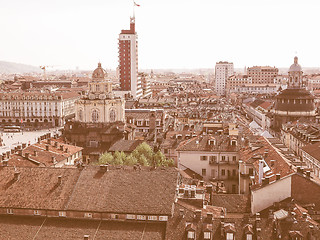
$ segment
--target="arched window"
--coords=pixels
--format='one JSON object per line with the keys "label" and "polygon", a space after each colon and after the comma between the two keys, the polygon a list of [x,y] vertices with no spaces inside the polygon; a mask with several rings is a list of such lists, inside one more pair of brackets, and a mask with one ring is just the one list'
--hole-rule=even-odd
{"label": "arched window", "polygon": [[97,110],[93,110],[92,113],[92,122],[98,122],[99,116],[99,112]]}
{"label": "arched window", "polygon": [[111,109],[110,112],[110,122],[114,122],[116,119],[116,113],[114,109]]}
{"label": "arched window", "polygon": [[82,109],[80,109],[78,115],[79,121],[82,121],[83,119],[83,113]]}

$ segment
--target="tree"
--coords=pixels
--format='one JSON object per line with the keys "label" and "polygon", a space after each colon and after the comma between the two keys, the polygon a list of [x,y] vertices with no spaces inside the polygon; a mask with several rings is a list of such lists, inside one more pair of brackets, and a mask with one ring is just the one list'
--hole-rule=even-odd
{"label": "tree", "polygon": [[99,165],[107,164],[111,164],[113,163],[113,159],[114,159],[112,154],[107,152],[106,152],[100,156],[98,162]]}

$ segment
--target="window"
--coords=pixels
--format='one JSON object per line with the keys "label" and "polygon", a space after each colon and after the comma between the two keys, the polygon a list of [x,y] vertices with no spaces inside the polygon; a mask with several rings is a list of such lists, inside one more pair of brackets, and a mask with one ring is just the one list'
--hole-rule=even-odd
{"label": "window", "polygon": [[113,122],[116,120],[116,114],[114,109],[111,109],[110,112],[110,121]]}
{"label": "window", "polygon": [[159,216],[159,221],[168,221],[168,216]]}
{"label": "window", "polygon": [[119,215],[117,214],[111,214],[111,219],[119,219]]}
{"label": "window", "polygon": [[92,113],[92,122],[98,122],[99,116],[99,114],[97,110],[93,110]]}
{"label": "window", "polygon": [[225,161],[226,159],[226,157],[224,156],[222,156],[221,161]]}
{"label": "window", "polygon": [[188,231],[188,239],[194,239],[195,237],[195,232],[193,231]]}
{"label": "window", "polygon": [[34,210],[34,215],[40,215],[40,211],[38,210]]}
{"label": "window", "polygon": [[146,220],[146,216],[144,215],[137,215],[137,220]]}
{"label": "window", "polygon": [[209,162],[211,163],[215,163],[216,161],[216,156],[209,156]]}
{"label": "window", "polygon": [[83,116],[83,112],[80,108],[78,115],[79,113],[79,120],[82,121]]}
{"label": "window", "polygon": [[84,217],[88,218],[92,218],[92,213],[84,213]]}
{"label": "window", "polygon": [[206,169],[202,169],[202,176],[206,176]]}
{"label": "window", "polygon": [[237,159],[236,155],[235,157],[234,155],[232,158],[232,161],[236,161]]}
{"label": "window", "polygon": [[236,176],[236,170],[234,168],[232,171],[232,175],[235,176]]}
{"label": "window", "polygon": [[222,169],[221,171],[221,175],[224,176],[225,176],[225,169]]}
{"label": "window", "polygon": [[155,221],[157,220],[157,216],[148,216],[148,220]]}
{"label": "window", "polygon": [[249,175],[253,175],[253,168],[249,168]]}
{"label": "window", "polygon": [[200,160],[202,161],[206,161],[207,160],[207,156],[200,156]]}
{"label": "window", "polygon": [[60,211],[59,213],[59,217],[66,217],[66,212],[64,211]]}
{"label": "window", "polygon": [[204,237],[202,238],[207,239],[211,239],[211,232],[204,232]]}
{"label": "window", "polygon": [[226,238],[226,240],[233,240],[234,238],[233,237],[233,233],[227,233]]}
{"label": "window", "polygon": [[252,240],[252,234],[247,234],[246,236],[246,240]]}
{"label": "window", "polygon": [[7,209],[7,214],[13,214],[13,209]]}
{"label": "window", "polygon": [[129,214],[127,214],[126,217],[126,219],[132,219],[130,220],[135,219],[135,215]]}

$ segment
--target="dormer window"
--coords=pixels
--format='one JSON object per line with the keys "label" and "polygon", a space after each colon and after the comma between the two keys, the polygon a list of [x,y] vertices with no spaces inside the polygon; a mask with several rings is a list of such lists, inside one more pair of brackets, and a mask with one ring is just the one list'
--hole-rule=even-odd
{"label": "dormer window", "polygon": [[253,238],[252,234],[246,234],[246,240],[252,240]]}
{"label": "dormer window", "polygon": [[209,231],[205,231],[204,233],[204,237],[203,238],[207,240],[211,240],[211,232]]}
{"label": "dormer window", "polygon": [[226,240],[234,240],[234,233],[226,233]]}
{"label": "dormer window", "polygon": [[231,144],[232,146],[236,146],[237,145],[237,141],[235,140],[231,140]]}
{"label": "dormer window", "polygon": [[208,145],[215,145],[215,140],[213,139],[209,139],[208,141]]}
{"label": "dormer window", "polygon": [[190,230],[189,232],[188,230],[187,237],[189,239],[195,239],[195,231]]}

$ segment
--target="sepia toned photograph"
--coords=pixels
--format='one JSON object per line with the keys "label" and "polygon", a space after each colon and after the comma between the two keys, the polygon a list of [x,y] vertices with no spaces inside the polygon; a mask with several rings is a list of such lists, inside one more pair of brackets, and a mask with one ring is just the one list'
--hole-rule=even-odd
{"label": "sepia toned photograph", "polygon": [[35,0],[0,0],[0,240],[270,240],[320,240],[320,41],[319,24],[320,2],[315,0],[226,0]]}

